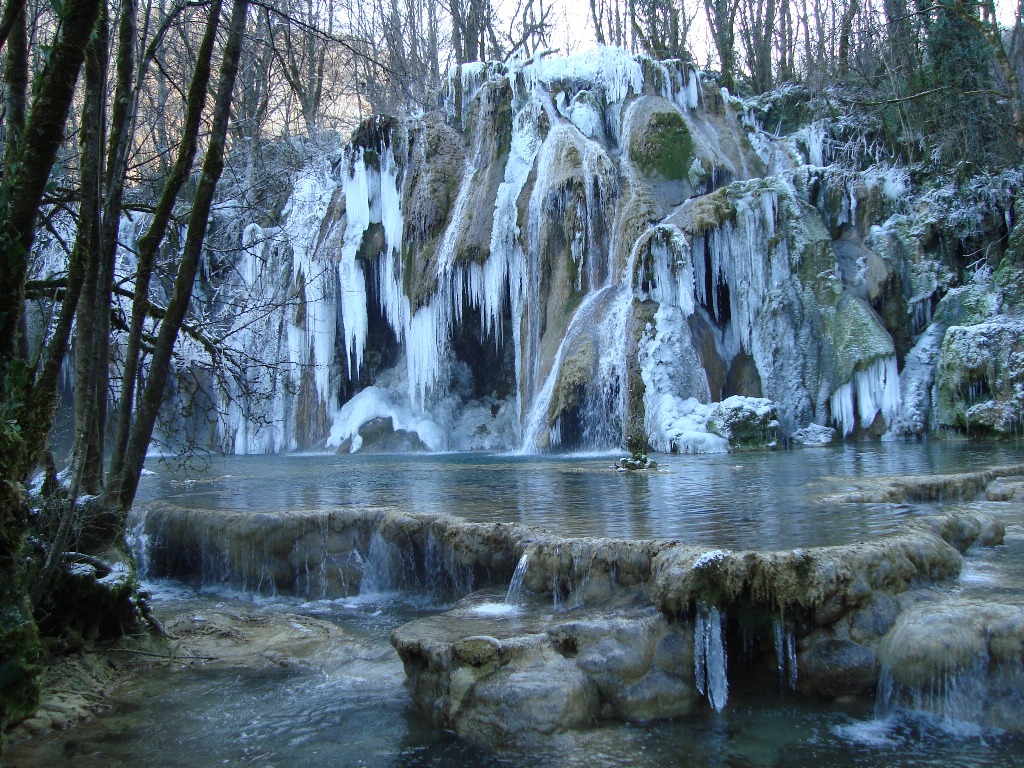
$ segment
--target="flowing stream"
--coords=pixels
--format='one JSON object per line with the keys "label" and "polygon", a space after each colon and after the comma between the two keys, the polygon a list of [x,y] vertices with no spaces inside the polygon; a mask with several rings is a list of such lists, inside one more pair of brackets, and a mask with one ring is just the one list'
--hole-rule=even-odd
{"label": "flowing stream", "polygon": [[[796,679],[782,626],[778,680],[748,680],[730,671],[727,696],[688,717],[639,725],[608,721],[535,749],[492,752],[473,747],[432,726],[410,701],[401,664],[389,645],[389,632],[403,623],[448,608],[435,596],[391,591],[382,573],[379,594],[312,602],[284,596],[265,597],[163,581],[151,583],[157,613],[222,611],[261,615],[314,616],[343,630],[330,646],[310,646],[307,663],[260,669],[224,665],[158,668],[135,678],[111,695],[107,712],[66,732],[14,746],[7,757],[11,766],[294,766],[603,766],[866,767],[1006,766],[1018,763],[1024,750],[1023,738],[904,711],[879,716],[872,701],[823,702],[791,690]],[[145,478],[144,497],[215,509],[282,509],[331,505],[392,504],[415,511],[446,511],[479,520],[519,520],[577,534],[685,538],[716,546],[792,547],[853,540],[887,530],[916,509],[903,505],[824,505],[815,500],[885,475],[964,470],[1011,462],[1020,456],[1016,445],[972,446],[933,442],[925,445],[855,445],[803,452],[661,457],[664,472],[623,474],[609,470],[610,457],[517,457],[481,455],[233,457],[213,460],[203,473],[189,481],[164,468]],[[1007,546],[969,552],[958,589],[965,594],[1020,600],[1024,584],[1024,514],[1018,505],[1006,504]]]}

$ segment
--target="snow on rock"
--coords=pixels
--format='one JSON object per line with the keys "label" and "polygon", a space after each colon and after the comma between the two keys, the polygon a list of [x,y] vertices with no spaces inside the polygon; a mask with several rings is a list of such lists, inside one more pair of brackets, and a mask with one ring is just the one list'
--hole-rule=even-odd
{"label": "snow on rock", "polygon": [[530,60],[523,70],[532,81],[534,87],[541,85],[553,90],[559,84],[581,82],[599,85],[603,89],[608,103],[621,103],[631,94],[639,94],[643,91],[644,75],[642,66],[633,56],[618,48],[602,46],[595,50],[559,58],[544,56]]}
{"label": "snow on rock", "polygon": [[933,407],[933,393],[935,378],[935,367],[937,363],[944,333],[943,327],[934,323],[929,325],[905,358],[904,368],[899,377],[900,391],[900,409],[884,439],[916,436],[925,433],[930,426]]}
{"label": "snow on rock", "polygon": [[811,446],[826,446],[831,444],[835,441],[836,435],[836,430],[830,427],[814,423],[795,431],[791,437],[792,441],[798,445]]}
{"label": "snow on rock", "polygon": [[777,446],[779,426],[777,405],[768,399],[737,396],[731,396],[716,405],[707,422],[707,430],[728,440],[732,449],[766,447]]}
{"label": "snow on rock", "polygon": [[326,443],[328,447],[338,448],[348,441],[350,453],[358,452],[364,440],[359,432],[360,428],[376,419],[390,420],[392,431],[414,433],[429,450],[437,451],[448,448],[444,430],[429,417],[414,414],[408,404],[401,399],[395,391],[371,385],[358,393],[342,407],[335,418]]}
{"label": "snow on rock", "polygon": [[1013,318],[1000,318],[970,326],[953,326],[948,329],[942,343],[936,374],[938,398],[937,407],[939,424],[969,431],[986,431],[1001,434],[1019,433],[1024,425],[1024,320]]}

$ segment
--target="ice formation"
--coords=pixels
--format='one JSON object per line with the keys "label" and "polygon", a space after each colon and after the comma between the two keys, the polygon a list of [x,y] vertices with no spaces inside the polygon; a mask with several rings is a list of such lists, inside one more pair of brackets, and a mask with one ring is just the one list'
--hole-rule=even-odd
{"label": "ice formation", "polygon": [[[298,447],[361,448],[360,427],[374,419],[413,434],[430,450],[579,448],[616,449],[639,429],[655,451],[723,452],[730,440],[710,430],[722,400],[738,396],[745,408],[773,407],[786,436],[832,421],[843,436],[895,421],[902,404],[919,409],[911,375],[925,387],[928,366],[911,356],[902,386],[891,339],[860,345],[861,339],[824,338],[846,300],[863,315],[872,311],[839,268],[828,227],[857,227],[858,196],[874,189],[891,201],[905,194],[909,180],[895,168],[876,168],[838,186],[839,212],[824,213],[809,198],[813,184],[839,183],[826,175],[830,141],[826,124],[814,124],[797,136],[804,148],[760,130],[748,109],[744,122],[757,151],[741,136],[736,111],[745,106],[727,93],[708,107],[700,73],[684,62],[652,62],[609,48],[560,59],[543,53],[524,61],[459,66],[448,78],[445,130],[430,128],[426,119],[374,123],[355,144],[323,155],[296,175],[279,227],[246,227],[238,293],[259,298],[262,312],[240,308],[225,339],[251,359],[270,362],[240,373],[221,399],[222,445],[236,452],[279,451]],[[649,129],[651,114],[677,114],[677,136],[691,136],[688,154],[677,158]],[[426,225],[409,217],[423,194],[448,195],[439,219]],[[438,153],[448,159],[441,186],[415,187]],[[862,234],[866,242],[884,244],[899,236],[898,223]],[[932,301],[930,293],[912,304],[927,327]],[[467,335],[491,352],[466,352]],[[826,442],[821,425],[808,441]],[[643,169],[632,155],[645,151]],[[876,319],[871,333],[887,333]]]}
{"label": "ice formation", "polygon": [[895,357],[875,359],[865,370],[855,370],[851,381],[841,386],[831,395],[830,404],[834,422],[844,435],[852,434],[858,423],[864,430],[871,427],[877,415],[881,414],[888,426],[897,414],[901,401],[899,376]]}
{"label": "ice formation", "polygon": [[700,605],[695,618],[694,642],[695,673],[697,690],[706,697],[711,707],[720,712],[726,705],[728,696],[727,661],[725,643],[722,628],[724,617],[718,608]]}

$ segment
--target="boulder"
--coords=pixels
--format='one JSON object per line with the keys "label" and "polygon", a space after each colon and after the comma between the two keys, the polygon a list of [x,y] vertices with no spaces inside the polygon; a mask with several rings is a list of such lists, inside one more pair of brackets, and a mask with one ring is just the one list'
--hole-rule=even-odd
{"label": "boulder", "polygon": [[1024,321],[1006,317],[969,326],[953,326],[948,329],[943,340],[936,375],[938,396],[937,409],[939,424],[967,431],[1003,435],[1018,433],[1024,420]]}
{"label": "boulder", "polygon": [[537,743],[582,727],[601,716],[613,716],[634,722],[689,713],[697,699],[693,677],[693,624],[669,620],[651,606],[620,599],[594,607],[553,614],[535,602],[532,607],[498,610],[490,594],[477,592],[446,613],[412,622],[393,631],[392,642],[404,663],[415,703],[437,724],[477,744],[507,746]]}
{"label": "boulder", "polygon": [[719,403],[707,422],[708,431],[728,440],[731,450],[776,447],[778,443],[779,430],[778,409],[772,401],[762,398],[753,398],[734,395]]}
{"label": "boulder", "polygon": [[798,655],[800,689],[811,690],[826,696],[839,697],[866,693],[873,689],[877,680],[878,666],[874,649],[850,640],[820,638]]}

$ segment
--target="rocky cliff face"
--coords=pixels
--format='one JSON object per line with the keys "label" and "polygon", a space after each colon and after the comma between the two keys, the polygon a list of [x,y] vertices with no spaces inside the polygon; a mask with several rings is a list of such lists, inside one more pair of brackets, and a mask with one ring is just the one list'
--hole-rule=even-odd
{"label": "rocky cliff face", "polygon": [[[659,451],[722,451],[759,441],[731,439],[733,432],[828,440],[831,426],[838,437],[912,436],[943,427],[1001,433],[1019,430],[1022,333],[1017,316],[1021,232],[1013,206],[1013,172],[955,196],[944,186],[915,187],[906,171],[865,160],[871,153],[843,134],[843,121],[818,121],[778,135],[759,127],[775,121],[781,132],[787,103],[807,101],[793,92],[759,104],[740,103],[682,62],[653,62],[607,48],[596,54],[515,65],[468,65],[452,73],[444,111],[404,120],[371,118],[343,149],[327,152],[297,175],[279,227],[247,227],[234,289],[250,299],[232,318],[237,345],[260,364],[238,374],[223,393],[220,439],[225,449],[242,453],[306,448],[467,450],[614,448],[637,436]],[[721,428],[723,400],[731,414],[750,413],[754,423]]]}

